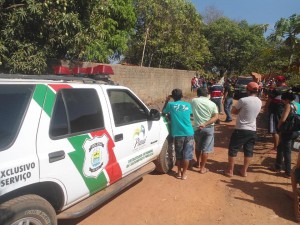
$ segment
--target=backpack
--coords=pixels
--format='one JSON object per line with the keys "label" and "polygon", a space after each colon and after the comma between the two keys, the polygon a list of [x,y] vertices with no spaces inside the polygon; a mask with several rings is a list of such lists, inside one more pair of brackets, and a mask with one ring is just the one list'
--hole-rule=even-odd
{"label": "backpack", "polygon": [[280,130],[282,132],[296,131],[300,131],[300,115],[296,113],[296,109],[294,104],[292,102],[291,105],[291,109],[292,111],[288,116],[285,122],[281,125]]}

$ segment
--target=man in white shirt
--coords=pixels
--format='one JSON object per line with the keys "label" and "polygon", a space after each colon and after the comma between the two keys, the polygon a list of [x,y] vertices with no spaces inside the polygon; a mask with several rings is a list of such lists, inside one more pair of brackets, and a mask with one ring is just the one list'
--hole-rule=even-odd
{"label": "man in white shirt", "polygon": [[257,96],[259,88],[258,84],[255,82],[250,82],[247,86],[248,97],[241,98],[235,106],[233,106],[232,111],[233,114],[237,114],[236,127],[232,134],[229,144],[228,157],[228,161],[229,163],[227,171],[224,172],[224,175],[231,177],[233,176],[234,168],[234,162],[238,152],[241,147],[243,147],[244,155],[244,164],[242,168],[239,172],[240,176],[247,177],[247,170],[250,164],[250,162],[253,156],[253,149],[257,138],[256,131],[256,119],[260,111],[262,106],[262,102]]}

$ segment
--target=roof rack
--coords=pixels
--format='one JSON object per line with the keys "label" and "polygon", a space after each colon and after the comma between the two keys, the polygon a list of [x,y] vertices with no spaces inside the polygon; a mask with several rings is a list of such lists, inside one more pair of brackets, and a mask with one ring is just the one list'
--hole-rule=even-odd
{"label": "roof rack", "polygon": [[0,74],[0,79],[18,79],[37,80],[44,80],[63,81],[81,81],[84,83],[98,83],[109,84],[113,84],[115,83],[106,76],[96,75],[98,76],[87,76],[89,75],[82,76],[66,75],[68,76],[56,75],[34,75],[14,74]]}

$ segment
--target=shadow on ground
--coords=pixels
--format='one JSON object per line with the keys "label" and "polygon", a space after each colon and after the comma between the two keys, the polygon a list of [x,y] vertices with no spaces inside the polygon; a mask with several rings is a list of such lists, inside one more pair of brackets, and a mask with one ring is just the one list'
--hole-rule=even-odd
{"label": "shadow on ground", "polygon": [[240,190],[247,195],[252,197],[252,199],[239,197],[235,197],[235,199],[262,206],[273,210],[276,215],[287,220],[294,221],[293,206],[293,201],[291,197],[291,192],[277,186],[280,185],[285,185],[285,183],[265,182],[267,181],[257,182],[248,182],[244,180],[231,179],[231,181],[221,180],[222,182],[226,183],[228,187]]}

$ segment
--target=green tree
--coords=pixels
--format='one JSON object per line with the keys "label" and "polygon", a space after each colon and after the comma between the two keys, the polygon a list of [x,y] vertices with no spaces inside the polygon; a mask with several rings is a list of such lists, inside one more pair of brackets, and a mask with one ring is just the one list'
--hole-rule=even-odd
{"label": "green tree", "polygon": [[1,29],[0,44],[0,69],[15,73],[15,72],[41,74],[46,70],[48,59],[63,59],[67,57],[71,59],[79,59],[89,60],[97,62],[108,62],[109,58],[119,58],[127,47],[127,41],[133,29],[135,22],[134,7],[131,0],[108,0],[106,1],[94,0],[85,1],[81,0],[13,0],[0,0],[0,25]]}
{"label": "green tree", "polygon": [[228,74],[237,74],[248,73],[252,71],[247,70],[248,65],[255,61],[260,55],[264,45],[266,43],[263,35],[265,30],[265,25],[248,25],[247,21],[236,22],[224,17],[209,24],[205,30],[205,35],[209,42],[209,48],[212,55],[211,60],[206,66],[206,69],[216,71],[221,76]]}
{"label": "green tree", "polygon": [[247,70],[249,71],[258,72],[262,74],[277,74],[282,73],[282,69],[288,62],[286,59],[285,61],[283,55],[282,57],[282,52],[275,51],[275,50],[274,46],[269,43],[268,43],[261,49],[259,57],[257,57],[247,65]]}
{"label": "green tree", "polygon": [[135,31],[136,31],[131,40],[129,50],[125,55],[125,61],[132,64],[158,67],[184,69],[200,69],[209,54],[207,47],[207,42],[202,33],[203,23],[200,15],[192,4],[183,0],[140,0],[135,1],[137,20]]}
{"label": "green tree", "polygon": [[[300,29],[300,14],[293,14],[293,15],[288,18],[289,19],[283,18],[282,18],[278,21],[276,23],[274,27],[275,31],[268,38],[268,40],[272,43],[273,43],[275,49],[279,52],[284,52],[285,54],[288,58],[287,71],[290,71],[293,64],[298,65],[300,61],[299,54],[299,48],[300,43],[299,39]],[[299,67],[298,68],[298,72],[300,72]]]}

